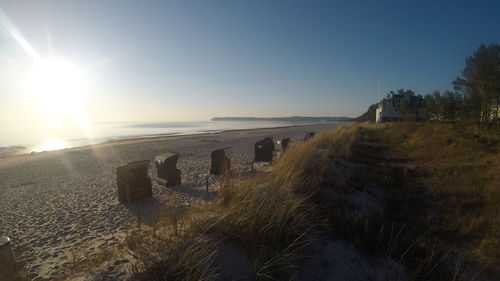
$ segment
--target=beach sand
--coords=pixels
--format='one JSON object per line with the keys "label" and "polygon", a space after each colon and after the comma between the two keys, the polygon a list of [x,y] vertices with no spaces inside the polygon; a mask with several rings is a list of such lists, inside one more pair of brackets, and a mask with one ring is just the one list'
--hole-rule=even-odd
{"label": "beach sand", "polygon": [[[235,131],[211,134],[120,140],[97,145],[56,151],[19,155],[11,155],[0,158],[0,233],[11,238],[16,259],[24,264],[30,276],[36,280],[51,280],[65,274],[75,257],[75,252],[83,251],[90,253],[116,248],[118,244],[116,238],[123,238],[125,232],[136,224],[136,207],[132,204],[127,206],[118,202],[115,170],[119,166],[136,160],[150,160],[148,173],[153,183],[153,198],[144,201],[140,206],[145,218],[152,207],[161,204],[171,204],[180,207],[185,207],[206,201],[205,182],[210,166],[210,152],[216,149],[229,147],[225,153],[231,158],[231,169],[238,171],[250,170],[253,159],[254,142],[271,135],[276,141],[289,136],[293,143],[301,143],[306,132],[317,132],[333,130],[344,123],[331,123],[333,124]],[[177,165],[182,171],[182,186],[168,189],[157,182],[156,169],[152,160],[158,155],[170,151],[180,153]],[[210,176],[211,191],[216,192],[218,181],[216,176]],[[125,272],[118,272],[116,278],[124,277]]]}

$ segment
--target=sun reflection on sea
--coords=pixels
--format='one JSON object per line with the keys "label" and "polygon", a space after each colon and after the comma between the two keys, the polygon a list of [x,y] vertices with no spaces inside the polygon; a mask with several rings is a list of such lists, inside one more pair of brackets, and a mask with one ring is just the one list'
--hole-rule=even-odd
{"label": "sun reflection on sea", "polygon": [[46,139],[41,145],[36,147],[33,151],[36,152],[48,151],[57,150],[63,149],[68,147],[61,139],[55,138],[48,138],[50,139]]}

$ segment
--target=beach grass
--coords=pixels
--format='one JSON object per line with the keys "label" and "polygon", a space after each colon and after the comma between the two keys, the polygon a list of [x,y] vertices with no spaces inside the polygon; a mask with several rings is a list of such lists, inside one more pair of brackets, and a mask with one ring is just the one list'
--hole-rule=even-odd
{"label": "beach grass", "polygon": [[[326,236],[345,239],[361,250],[383,257],[389,257],[405,265],[410,280],[438,280],[459,276],[490,276],[498,262],[498,185],[498,156],[493,144],[499,140],[493,136],[482,148],[475,148],[468,135],[449,125],[409,124],[379,125],[364,123],[344,127],[330,133],[323,133],[304,143],[292,145],[275,164],[272,172],[249,179],[227,176],[222,183],[219,197],[211,203],[189,210],[161,225],[156,235],[136,236],[128,237],[143,263],[136,268],[147,279],[159,280],[166,276],[179,280],[215,280],[225,272],[221,265],[228,266],[220,252],[227,245],[234,245],[248,261],[248,268],[239,273],[247,274],[250,280],[285,280],[298,270],[297,263],[307,246]],[[325,199],[323,191],[327,188],[335,191],[350,192],[360,185],[373,183],[384,188],[385,207],[382,216],[367,216],[360,220],[354,220],[338,210],[347,207],[339,203],[333,205]],[[360,164],[350,168],[337,167],[337,182],[325,187],[324,175],[333,158]]]}

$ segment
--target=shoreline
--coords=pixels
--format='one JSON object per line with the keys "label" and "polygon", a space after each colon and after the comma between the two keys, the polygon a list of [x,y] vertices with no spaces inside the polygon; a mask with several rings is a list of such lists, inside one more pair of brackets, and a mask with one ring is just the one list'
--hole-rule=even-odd
{"label": "shoreline", "polygon": [[3,158],[15,156],[37,154],[50,152],[71,151],[80,149],[95,148],[102,146],[126,143],[157,141],[174,138],[187,137],[208,136],[234,132],[249,132],[259,130],[269,130],[315,126],[341,124],[348,124],[353,122],[351,121],[333,121],[326,123],[318,123],[269,127],[262,127],[242,129],[218,130],[213,132],[200,132],[181,134],[175,134],[167,135],[169,134],[152,135],[148,136],[140,135],[136,137],[132,136],[119,137],[115,137],[95,143],[52,150],[48,150],[37,152],[31,150],[33,147],[14,145],[3,147],[7,149],[11,148],[13,151],[0,152],[0,158]]}
{"label": "shoreline", "polygon": [[120,138],[110,139],[103,142],[94,144],[76,147],[68,148],[67,149],[77,148],[96,146],[108,144],[118,144],[122,142],[126,143],[136,141],[144,141],[153,140],[153,141],[178,137],[185,137],[187,136],[192,137],[217,135],[225,133],[240,132],[248,132],[260,130],[270,130],[292,128],[297,128],[302,127],[313,126],[330,125],[338,123],[343,123],[347,124],[352,121],[336,121],[331,123],[317,123],[313,124],[293,125],[287,126],[269,127],[265,127],[245,129],[237,129],[225,130],[213,132],[209,132],[186,134],[166,135],[152,136],[148,136],[128,137],[121,139]]}

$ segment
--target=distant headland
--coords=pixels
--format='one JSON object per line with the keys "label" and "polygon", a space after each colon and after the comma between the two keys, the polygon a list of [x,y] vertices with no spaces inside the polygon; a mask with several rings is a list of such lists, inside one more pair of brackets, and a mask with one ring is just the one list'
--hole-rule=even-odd
{"label": "distant headland", "polygon": [[213,121],[274,121],[297,122],[318,122],[339,121],[354,121],[354,118],[348,117],[312,117],[294,116],[289,117],[215,117],[210,120]]}

